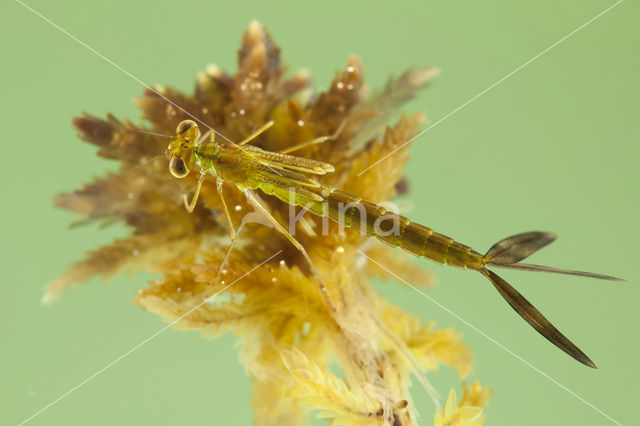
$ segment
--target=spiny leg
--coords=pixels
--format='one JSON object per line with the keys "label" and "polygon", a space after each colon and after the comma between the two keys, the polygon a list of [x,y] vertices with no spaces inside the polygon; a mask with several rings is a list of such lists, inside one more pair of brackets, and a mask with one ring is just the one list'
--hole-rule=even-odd
{"label": "spiny leg", "polygon": [[346,119],[342,121],[342,122],[334,133],[333,135],[327,136],[322,136],[293,146],[280,151],[278,152],[286,154],[314,145],[321,144],[327,141],[336,139],[342,131],[346,123]]}
{"label": "spiny leg", "polygon": [[199,195],[204,179],[206,175],[206,171],[201,169],[200,174],[196,188],[193,196],[191,202],[188,202],[187,194],[183,194],[183,199],[185,207],[189,213],[192,213],[195,208]]}
{"label": "spiny leg", "polygon": [[232,242],[236,240],[236,234],[227,205],[223,196],[222,191],[224,180],[221,178],[217,178],[216,185],[217,191],[222,204],[226,220],[229,228],[230,236]]}
{"label": "spiny leg", "polygon": [[285,154],[286,154],[314,145],[321,144],[333,138],[330,136],[322,136],[312,140],[301,143],[280,151],[278,152]]}
{"label": "spiny leg", "polygon": [[226,203],[222,193],[223,184],[224,180],[221,178],[217,178],[216,186],[217,190],[223,209],[229,230],[231,242],[224,258],[219,267],[218,274],[217,272],[216,280],[218,279],[223,270],[223,269],[227,262],[230,254],[231,253],[237,239],[237,234],[233,225],[229,211]]}
{"label": "spiny leg", "polygon": [[272,120],[262,126],[258,129],[252,134],[237,144],[241,146],[246,144],[251,141],[270,128],[274,125],[274,121]]}
{"label": "spiny leg", "polygon": [[322,279],[317,269],[306,251],[300,242],[297,241],[286,229],[283,225],[279,223],[275,217],[273,217],[266,207],[262,203],[259,197],[253,194],[251,189],[246,188],[242,190],[250,204],[258,211],[281,233],[300,251],[307,261],[311,268],[312,272],[320,284],[321,291],[327,299],[328,302],[334,312],[338,311],[326,285]]}

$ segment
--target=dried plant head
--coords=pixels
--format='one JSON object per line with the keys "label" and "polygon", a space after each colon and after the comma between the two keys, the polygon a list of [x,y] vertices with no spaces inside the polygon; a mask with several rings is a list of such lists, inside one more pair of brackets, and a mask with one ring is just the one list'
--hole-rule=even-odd
{"label": "dried plant head", "polygon": [[[209,338],[232,330],[242,343],[239,356],[254,384],[252,404],[257,425],[305,425],[312,411],[336,424],[416,424],[416,414],[409,392],[412,377],[422,382],[438,400],[423,374],[443,364],[456,369],[463,380],[471,370],[471,353],[452,329],[439,330],[392,305],[374,291],[367,280],[387,276],[387,272],[360,255],[360,251],[416,285],[431,285],[432,276],[406,262],[402,254],[351,231],[342,232],[336,224],[323,224],[321,219],[307,214],[297,225],[296,236],[313,259],[338,310],[329,307],[305,258],[276,230],[251,220],[252,206],[228,180],[222,188],[232,221],[243,228],[223,270],[219,270],[229,244],[228,230],[213,176],[206,177],[199,202],[191,215],[183,208],[182,195],[191,192],[198,178],[197,166],[191,157],[179,165],[175,159],[183,146],[197,140],[197,129],[215,128],[216,136],[238,142],[271,119],[275,125],[251,143],[265,150],[279,151],[319,136],[337,134],[334,140],[304,148],[295,155],[332,164],[336,172],[326,174],[321,181],[376,203],[388,200],[404,185],[402,179],[411,139],[426,122],[423,114],[402,115],[395,124],[387,125],[399,108],[438,73],[433,68],[411,69],[390,80],[383,89],[368,95],[359,58],[351,56],[326,91],[306,98],[300,94],[311,85],[306,71],[286,75],[278,47],[260,24],[252,21],[244,35],[238,55],[238,71],[230,76],[214,65],[198,75],[194,93],[188,95],[164,86],[145,91],[135,102],[141,108],[145,127],[108,115],[105,120],[86,114],[73,120],[80,138],[98,147],[98,156],[119,161],[121,168],[54,200],[58,206],[79,213],[77,224],[123,222],[131,231],[129,236],[88,253],[48,288],[46,300],[52,300],[66,289],[96,277],[107,279],[122,271],[150,270],[163,276],[139,291],[134,302],[184,330],[197,330]],[[480,424],[489,393],[474,383],[458,404],[452,392],[435,424]],[[264,204],[281,223],[286,222],[290,207],[274,197],[263,195]],[[357,174],[395,149],[395,153],[361,176]],[[341,374],[330,367],[336,361]],[[170,159],[153,161],[159,155]]]}

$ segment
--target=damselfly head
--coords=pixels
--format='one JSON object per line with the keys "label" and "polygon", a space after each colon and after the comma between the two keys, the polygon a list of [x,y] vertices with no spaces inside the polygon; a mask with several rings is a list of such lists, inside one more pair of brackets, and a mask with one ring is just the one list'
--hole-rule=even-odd
{"label": "damselfly head", "polygon": [[166,157],[170,160],[169,165],[170,172],[174,177],[181,178],[186,177],[195,164],[195,157],[193,154],[193,146],[200,136],[200,132],[196,123],[192,120],[184,120],[178,124],[176,131],[176,136],[169,144],[166,151]]}
{"label": "damselfly head", "polygon": [[192,151],[194,144],[200,136],[200,132],[197,124],[192,120],[184,120],[179,123],[176,129],[176,135],[169,144],[167,150],[167,156],[169,157],[173,155],[183,155]]}

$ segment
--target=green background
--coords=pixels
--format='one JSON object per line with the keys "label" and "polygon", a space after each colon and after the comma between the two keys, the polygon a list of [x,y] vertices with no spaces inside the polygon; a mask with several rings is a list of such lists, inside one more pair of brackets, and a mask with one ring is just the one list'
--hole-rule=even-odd
{"label": "green background", "polygon": [[[639,106],[637,4],[627,0],[417,139],[406,172],[411,185],[408,216],[483,251],[502,237],[528,230],[553,230],[560,240],[534,257],[535,262],[615,274],[630,280],[621,284],[576,278],[507,271],[503,274],[600,366],[596,372],[577,363],[541,338],[512,311],[483,277],[424,263],[437,276],[440,284],[428,294],[552,378],[623,424],[637,423],[638,353],[640,347],[638,327],[638,216]],[[127,232],[122,228],[67,230],[74,216],[53,207],[52,197],[116,166],[95,156],[93,147],[78,141],[69,120],[83,110],[101,116],[110,112],[139,121],[139,113],[130,100],[143,92],[141,85],[19,4],[9,0],[0,5],[3,22],[0,32],[2,92],[2,194],[0,330],[0,424],[15,424],[27,418],[163,327],[159,318],[132,305],[135,289],[143,287],[151,275],[119,276],[106,286],[93,282],[69,292],[51,307],[39,304],[44,286],[87,250]],[[614,1],[380,2],[350,1],[296,2],[111,1],[103,2],[30,0],[29,5],[148,84],[165,84],[191,91],[196,73],[212,62],[233,72],[241,34],[252,19],[261,20],[282,48],[284,60],[294,69],[311,69],[315,88],[325,88],[351,52],[362,57],[370,87],[380,87],[391,73],[398,74],[410,65],[435,65],[443,71],[433,84],[406,107],[406,111],[425,110],[434,123],[611,5]],[[157,424],[250,424],[249,381],[237,359],[234,339],[227,335],[211,343],[192,333],[166,331],[33,419],[29,424]],[[436,305],[395,282],[376,283],[380,292],[412,313],[462,332],[475,354],[473,377],[496,390],[487,412],[490,424],[612,425],[611,421]],[[454,371],[445,368],[429,376],[444,398],[452,384],[460,391]],[[424,390],[413,387],[422,424],[432,424],[433,407]]]}

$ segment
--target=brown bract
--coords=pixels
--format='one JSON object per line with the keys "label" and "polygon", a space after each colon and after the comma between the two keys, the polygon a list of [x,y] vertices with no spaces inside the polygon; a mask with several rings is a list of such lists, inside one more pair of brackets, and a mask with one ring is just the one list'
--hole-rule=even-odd
{"label": "brown bract", "polygon": [[[130,236],[89,253],[49,287],[46,299],[54,299],[64,290],[98,276],[104,280],[124,270],[149,269],[165,277],[138,291],[135,303],[175,324],[178,329],[201,331],[204,336],[215,336],[230,330],[241,340],[240,358],[254,383],[253,396],[256,424],[279,425],[306,424],[309,410],[317,410],[335,424],[415,424],[415,411],[408,390],[413,373],[425,383],[422,373],[444,364],[456,368],[462,378],[470,372],[471,353],[453,330],[436,330],[389,303],[373,291],[366,278],[386,276],[386,272],[362,258],[357,249],[414,284],[431,284],[430,275],[405,262],[403,255],[348,229],[343,233],[332,223],[326,236],[321,235],[321,219],[307,214],[295,234],[313,259],[338,309],[334,313],[323,297],[306,261],[289,241],[272,228],[251,222],[242,228],[238,242],[218,280],[219,267],[230,241],[213,177],[207,177],[199,202],[192,215],[185,210],[181,196],[192,191],[198,172],[179,180],[171,176],[164,160],[147,161],[164,152],[169,139],[144,132],[172,135],[181,119],[195,119],[204,131],[209,125],[230,140],[239,141],[270,119],[275,121],[274,127],[253,142],[263,149],[275,151],[324,135],[331,135],[343,124],[337,139],[299,151],[296,155],[331,163],[337,170],[323,177],[322,181],[376,203],[390,198],[401,179],[410,143],[359,177],[355,175],[415,136],[425,121],[422,114],[403,115],[393,126],[385,127],[394,112],[437,73],[432,69],[411,69],[389,81],[383,89],[368,96],[359,59],[350,56],[344,69],[337,72],[329,90],[313,96],[305,95],[311,77],[302,71],[287,77],[280,59],[280,51],[262,25],[253,21],[243,36],[236,75],[228,75],[214,65],[198,76],[194,94],[184,94],[165,86],[146,91],[136,102],[148,127],[140,127],[109,115],[105,120],[86,114],[72,121],[82,139],[97,146],[99,156],[120,161],[120,170],[55,199],[57,206],[79,213],[78,223],[121,221],[131,229]],[[222,188],[236,226],[252,208],[230,181]],[[290,206],[264,194],[266,205],[280,222],[287,220]],[[485,405],[487,392],[477,385],[465,391],[465,401]],[[193,309],[232,282],[224,293]],[[328,366],[336,362],[341,374],[332,373]],[[279,254],[262,266],[255,268],[279,250]]]}

